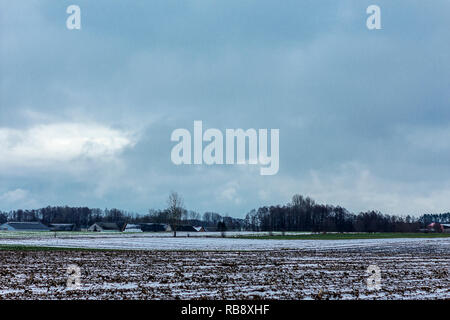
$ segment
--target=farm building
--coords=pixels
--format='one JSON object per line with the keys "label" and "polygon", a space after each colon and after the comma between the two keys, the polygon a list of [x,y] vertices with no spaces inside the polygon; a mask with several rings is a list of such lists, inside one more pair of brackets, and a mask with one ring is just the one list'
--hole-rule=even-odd
{"label": "farm building", "polygon": [[143,232],[163,232],[172,231],[171,227],[167,224],[155,223],[142,223],[141,222],[140,227]]}
{"label": "farm building", "polygon": [[126,224],[126,225],[123,231],[126,232],[143,232],[140,225],[136,224]]}
{"label": "farm building", "polygon": [[50,224],[49,227],[51,231],[75,231],[75,224]]}
{"label": "farm building", "polygon": [[197,232],[196,228],[192,226],[188,225],[181,225],[177,227],[177,231],[184,232]]}
{"label": "farm building", "polygon": [[448,233],[450,233],[450,224],[441,224],[441,225],[443,228],[443,232]]}
{"label": "farm building", "polygon": [[0,226],[0,230],[13,231],[49,231],[50,229],[46,226],[39,222],[8,222],[1,225]]}
{"label": "farm building", "polygon": [[95,223],[87,229],[89,230],[87,231],[98,232],[120,232],[121,230],[117,224],[115,223],[97,222],[99,223]]}
{"label": "farm building", "polygon": [[204,227],[200,226],[193,226],[194,229],[198,232],[206,232],[206,229]]}
{"label": "farm building", "polygon": [[429,232],[439,232],[450,233],[450,224],[445,224],[434,222],[428,225],[426,230]]}

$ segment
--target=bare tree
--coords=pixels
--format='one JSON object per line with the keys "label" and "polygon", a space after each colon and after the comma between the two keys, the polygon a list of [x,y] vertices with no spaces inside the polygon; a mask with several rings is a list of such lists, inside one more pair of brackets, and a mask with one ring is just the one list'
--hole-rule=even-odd
{"label": "bare tree", "polygon": [[167,201],[168,207],[167,211],[168,215],[168,220],[174,233],[174,237],[176,237],[176,232],[177,228],[180,223],[184,211],[185,211],[184,207],[184,203],[182,198],[179,194],[175,192],[171,192]]}
{"label": "bare tree", "polygon": [[200,220],[201,218],[200,214],[198,212],[194,211],[189,211],[188,213],[189,219],[194,220]]}

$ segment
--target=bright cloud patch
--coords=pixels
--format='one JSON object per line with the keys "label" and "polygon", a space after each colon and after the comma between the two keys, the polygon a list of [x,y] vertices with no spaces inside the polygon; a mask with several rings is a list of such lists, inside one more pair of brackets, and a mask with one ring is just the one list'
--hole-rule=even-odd
{"label": "bright cloud patch", "polygon": [[0,195],[0,200],[3,201],[10,203],[15,203],[19,201],[21,201],[27,197],[28,193],[26,190],[20,189],[15,189],[17,190],[8,191]]}
{"label": "bright cloud patch", "polygon": [[16,166],[26,166],[47,165],[56,162],[65,162],[77,159],[108,159],[118,154],[126,148],[134,145],[133,139],[130,133],[95,124],[65,123],[38,125],[25,130],[20,130],[8,128],[0,128],[0,165],[5,166],[11,165]]}

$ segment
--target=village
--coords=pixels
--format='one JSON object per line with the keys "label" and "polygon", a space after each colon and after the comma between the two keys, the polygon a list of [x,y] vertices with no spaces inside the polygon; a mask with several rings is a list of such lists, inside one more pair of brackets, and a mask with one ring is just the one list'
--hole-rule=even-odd
{"label": "village", "polygon": [[[75,224],[65,223],[54,223],[47,226],[40,222],[8,222],[0,225],[0,231],[17,231],[36,232],[43,231],[60,232],[64,231],[68,232],[72,231],[91,232],[173,232],[173,228],[169,224],[157,223],[147,223],[133,224],[125,223],[103,222],[97,222],[88,227],[82,228],[77,228]],[[176,231],[185,232],[206,232],[207,230],[202,226],[180,225],[176,227]]]}

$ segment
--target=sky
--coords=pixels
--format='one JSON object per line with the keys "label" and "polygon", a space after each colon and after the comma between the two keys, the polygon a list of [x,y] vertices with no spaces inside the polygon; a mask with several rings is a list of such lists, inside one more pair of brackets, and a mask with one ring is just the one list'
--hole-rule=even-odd
{"label": "sky", "polygon": [[[93,1],[71,0],[0,0],[0,210],[40,208],[49,205],[86,206],[100,208],[117,208],[145,214],[150,208],[163,209],[171,190],[181,194],[188,209],[200,212],[211,211],[242,218],[252,209],[265,205],[287,204],[295,193],[310,196],[318,202],[342,206],[353,212],[376,210],[397,215],[450,212],[450,8],[450,1],[322,0],[228,0],[99,0]],[[280,129],[279,170],[276,175],[261,176],[256,165],[173,165],[170,156],[175,143],[169,140],[174,129],[185,128],[193,132],[194,120],[202,120],[204,129]],[[373,3],[381,8],[381,30],[368,30],[366,8]],[[81,30],[66,29],[67,7],[74,4],[81,8]]]}

